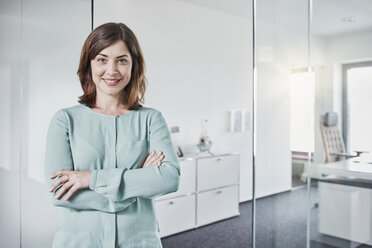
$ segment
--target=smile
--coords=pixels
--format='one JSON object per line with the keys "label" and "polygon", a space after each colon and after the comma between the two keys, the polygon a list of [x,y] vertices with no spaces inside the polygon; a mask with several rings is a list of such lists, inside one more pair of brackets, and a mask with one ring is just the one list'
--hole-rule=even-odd
{"label": "smile", "polygon": [[111,86],[115,86],[119,83],[121,79],[103,79],[106,85]]}

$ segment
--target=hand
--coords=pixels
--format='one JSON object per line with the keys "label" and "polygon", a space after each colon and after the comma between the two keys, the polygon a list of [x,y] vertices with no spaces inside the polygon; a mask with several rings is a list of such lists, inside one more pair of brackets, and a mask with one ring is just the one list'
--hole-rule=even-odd
{"label": "hand", "polygon": [[142,168],[144,168],[152,166],[160,166],[162,163],[163,158],[164,160],[164,154],[163,156],[162,152],[158,152],[152,151],[147,157],[143,165],[142,164]]}
{"label": "hand", "polygon": [[77,191],[81,189],[84,189],[89,188],[92,171],[77,171],[62,169],[52,174],[50,177],[52,179],[56,178],[58,176],[62,176],[56,180],[48,191],[52,192],[56,189],[55,188],[64,183],[64,184],[59,190],[55,198],[58,199],[67,191],[68,191],[64,200],[66,201],[71,198],[72,195]]}

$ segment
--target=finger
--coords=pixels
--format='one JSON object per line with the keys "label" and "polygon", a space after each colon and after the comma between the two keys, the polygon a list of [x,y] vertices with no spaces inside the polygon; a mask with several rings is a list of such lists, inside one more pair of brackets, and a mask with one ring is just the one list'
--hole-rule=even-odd
{"label": "finger", "polygon": [[54,174],[50,175],[51,180],[52,179],[58,176],[59,175],[66,175],[67,170],[63,169],[62,169],[58,171],[53,173]]}
{"label": "finger", "polygon": [[144,163],[147,163],[151,160],[155,153],[155,151],[152,151],[147,157]]}
{"label": "finger", "polygon": [[153,161],[153,164],[158,164],[160,161],[161,163],[164,158],[164,155],[162,155],[158,157]]}
{"label": "finger", "polygon": [[64,199],[65,201],[69,200],[72,196],[79,188],[75,185],[74,186],[70,188],[70,189],[66,195],[65,199]]}
{"label": "finger", "polygon": [[151,153],[148,157],[148,158],[145,162],[143,167],[146,167],[154,165],[155,162],[159,154],[155,152],[153,153]]}
{"label": "finger", "polygon": [[161,155],[162,157],[162,152],[157,152],[159,153],[154,154],[150,159],[148,162],[148,163],[150,166],[156,164],[156,163],[159,159]]}
{"label": "finger", "polygon": [[148,166],[150,161],[151,161],[153,154],[155,154],[155,151],[152,151],[146,158],[144,162],[143,163],[142,168],[144,168]]}
{"label": "finger", "polygon": [[53,192],[55,189],[57,187],[63,183],[67,182],[69,179],[69,177],[67,176],[63,176],[61,177],[54,182],[51,186],[49,190],[49,192]]}
{"label": "finger", "polygon": [[163,163],[160,161],[155,165],[159,166]]}
{"label": "finger", "polygon": [[64,184],[60,189],[55,197],[57,199],[58,199],[69,189],[73,186],[73,183],[69,182],[68,182]]}

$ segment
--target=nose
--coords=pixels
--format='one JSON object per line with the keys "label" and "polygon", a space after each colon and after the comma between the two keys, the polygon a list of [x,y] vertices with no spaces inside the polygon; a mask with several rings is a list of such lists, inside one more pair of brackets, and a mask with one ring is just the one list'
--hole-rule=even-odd
{"label": "nose", "polygon": [[117,66],[115,62],[111,62],[107,64],[107,68],[106,72],[110,75],[114,75],[118,74],[118,70]]}

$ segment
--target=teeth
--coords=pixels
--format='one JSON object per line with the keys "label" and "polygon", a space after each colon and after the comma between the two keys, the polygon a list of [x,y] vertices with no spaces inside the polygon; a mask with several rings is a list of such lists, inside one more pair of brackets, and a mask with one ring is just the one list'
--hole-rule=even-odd
{"label": "teeth", "polygon": [[107,80],[106,78],[106,81],[111,83],[119,81],[119,79],[113,80]]}

